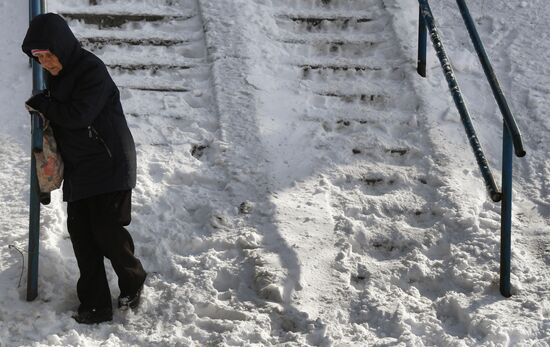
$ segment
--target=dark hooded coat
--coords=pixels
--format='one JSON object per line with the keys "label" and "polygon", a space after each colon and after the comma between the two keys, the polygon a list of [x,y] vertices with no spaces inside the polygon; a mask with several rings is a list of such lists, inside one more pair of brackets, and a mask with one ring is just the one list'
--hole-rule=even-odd
{"label": "dark hooded coat", "polygon": [[48,92],[35,99],[33,106],[51,121],[55,137],[65,165],[63,195],[64,201],[74,201],[105,193],[131,189],[136,185],[136,158],[135,145],[126,121],[120,101],[119,91],[109,74],[103,62],[92,53],[82,48],[63,18],[55,14],[50,13],[36,16],[31,22],[22,46],[23,51],[32,58],[31,49],[47,49],[57,56],[63,67],[57,76],[48,75]]}

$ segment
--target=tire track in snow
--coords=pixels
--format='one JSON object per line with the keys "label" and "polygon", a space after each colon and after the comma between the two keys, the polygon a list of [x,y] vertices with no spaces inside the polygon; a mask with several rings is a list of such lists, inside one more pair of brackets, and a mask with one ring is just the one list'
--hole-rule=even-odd
{"label": "tire track in snow", "polygon": [[296,248],[285,240],[280,231],[273,200],[278,195],[268,178],[271,161],[276,159],[267,155],[263,141],[264,135],[258,117],[258,91],[264,88],[255,81],[256,74],[256,64],[263,36],[257,34],[262,9],[252,3],[244,1],[225,1],[214,4],[206,1],[201,1],[201,9],[206,23],[209,57],[213,62],[213,73],[217,105],[219,109],[222,135],[222,139],[227,145],[224,153],[232,180],[227,187],[236,202],[243,201],[252,208],[242,221],[241,228],[248,232],[250,237],[257,239],[259,248],[248,253],[249,265],[252,276],[250,284],[254,292],[248,294],[258,307],[259,312],[270,319],[270,332],[273,343],[293,342],[302,344],[322,338],[323,326],[309,320],[305,314],[296,308],[292,299],[295,291],[300,289],[301,271]]}

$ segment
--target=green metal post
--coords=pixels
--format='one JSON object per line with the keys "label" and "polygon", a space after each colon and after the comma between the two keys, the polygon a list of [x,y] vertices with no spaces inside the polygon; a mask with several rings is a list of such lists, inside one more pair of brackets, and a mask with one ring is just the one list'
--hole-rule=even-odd
{"label": "green metal post", "polygon": [[418,47],[418,52],[417,71],[420,76],[425,77],[427,76],[426,72],[427,58],[427,28],[422,14],[422,10],[419,6],[419,24]]}
{"label": "green metal post", "polygon": [[511,297],[511,285],[510,281],[511,267],[511,240],[512,218],[512,189],[513,159],[513,143],[511,133],[505,122],[503,128],[503,152],[502,175],[502,194],[501,217],[501,243],[500,266],[500,292],[505,297]]}
{"label": "green metal post", "polygon": [[[42,121],[40,115],[31,112],[31,137],[32,139],[31,148],[30,199],[29,243],[28,248],[28,265],[27,288],[27,301],[32,301],[38,296],[38,274],[39,252],[40,216],[40,192],[36,170],[36,161],[33,153],[42,150],[43,135],[42,128]],[[44,89],[44,77],[42,67],[34,60],[32,60],[33,78],[33,95]],[[30,19],[44,12],[44,1],[36,0],[31,0],[30,5]]]}

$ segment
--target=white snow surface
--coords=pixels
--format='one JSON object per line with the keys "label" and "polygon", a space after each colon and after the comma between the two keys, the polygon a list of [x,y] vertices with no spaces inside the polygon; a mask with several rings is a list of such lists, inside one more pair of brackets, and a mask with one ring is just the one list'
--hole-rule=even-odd
{"label": "white snow surface", "polygon": [[[137,253],[149,274],[140,308],[135,312],[116,311],[112,322],[89,326],[79,325],[71,317],[77,307],[76,286],[78,270],[65,224],[65,206],[57,190],[50,205],[41,208],[39,296],[32,303],[25,300],[26,277],[18,284],[27,262],[30,143],[30,123],[23,104],[32,91],[31,70],[20,46],[28,24],[27,1],[0,0],[0,82],[0,121],[0,201],[0,346],[550,346],[550,157],[550,86],[550,9],[546,0],[470,1],[469,5],[524,139],[527,157],[514,159],[514,186],[512,266],[512,297],[504,298],[499,292],[500,204],[490,201],[434,51],[429,48],[428,78],[422,79],[415,72],[418,8],[415,0],[163,0],[99,1],[99,6],[88,6],[88,0],[49,0],[49,10],[62,13],[96,12],[167,14],[184,18],[163,23],[135,23],[116,28],[102,28],[74,20],[69,22],[78,37],[146,38],[154,37],[181,41],[173,47],[104,44],[94,50],[111,68],[138,150],[138,177],[130,229]],[[432,1],[437,22],[493,173],[500,183],[502,120],[454,0]],[[179,65],[168,72],[144,73],[114,67],[142,63]],[[117,296],[116,276],[106,260],[113,298]],[[25,263],[19,253],[11,245],[25,252]]]}

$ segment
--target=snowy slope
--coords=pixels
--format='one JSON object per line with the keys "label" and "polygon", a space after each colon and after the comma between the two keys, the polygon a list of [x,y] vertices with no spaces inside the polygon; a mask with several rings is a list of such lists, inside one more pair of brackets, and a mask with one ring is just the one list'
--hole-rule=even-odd
{"label": "snowy slope", "polygon": [[[550,11],[543,0],[482,2],[469,4],[522,131],[528,156],[515,161],[512,297],[506,300],[498,293],[499,205],[489,200],[433,50],[429,52],[428,79],[421,79],[415,72],[417,9],[415,0],[216,0],[134,0],[121,4],[116,1],[50,0],[49,10],[65,14],[79,39],[106,62],[120,90],[138,152],[138,177],[131,228],[137,251],[150,275],[145,287],[143,304],[137,313],[116,313],[113,322],[95,326],[79,326],[69,317],[77,305],[75,286],[78,272],[64,223],[64,206],[59,193],[42,212],[39,298],[30,304],[24,301],[25,281],[17,288],[22,265],[21,256],[7,245],[26,250],[27,225],[29,126],[22,104],[30,92],[30,68],[19,47],[26,28],[27,8],[16,4],[0,1],[0,30],[5,53],[0,59],[1,81],[12,81],[0,95],[2,127],[0,135],[2,217],[0,267],[0,346],[367,346],[547,346],[550,342],[550,273],[548,124],[547,19]],[[432,5],[492,169],[500,178],[501,119],[453,0],[442,0]],[[123,24],[95,23],[93,14],[110,15]],[[115,274],[109,271],[112,288],[116,288]]]}

